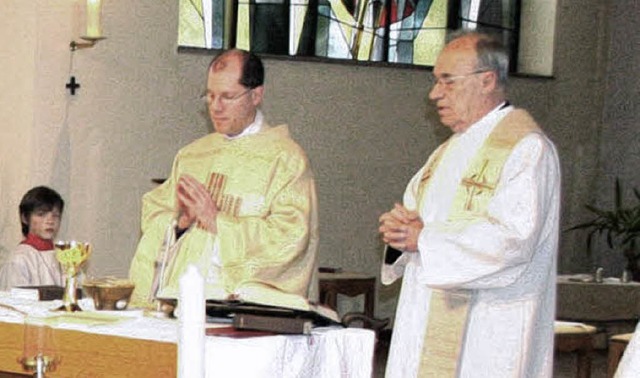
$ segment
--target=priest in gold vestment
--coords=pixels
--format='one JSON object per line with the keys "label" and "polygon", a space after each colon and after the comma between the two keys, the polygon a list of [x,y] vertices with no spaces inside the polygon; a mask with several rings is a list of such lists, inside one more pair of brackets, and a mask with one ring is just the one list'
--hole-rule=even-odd
{"label": "priest in gold vestment", "polygon": [[316,295],[315,281],[318,229],[314,178],[304,151],[291,139],[286,125],[270,127],[259,108],[264,92],[264,71],[261,61],[254,55],[241,50],[229,50],[216,57],[209,67],[206,99],[210,116],[216,132],[201,138],[181,149],[175,159],[170,177],[160,186],[143,197],[142,236],[130,268],[130,276],[136,285],[133,301],[138,304],[150,303],[155,297],[178,298],[179,279],[190,264],[197,266],[205,279],[206,298],[223,300],[232,299],[306,309],[307,299]]}
{"label": "priest in gold vestment", "polygon": [[387,245],[382,272],[382,281],[386,285],[403,276],[386,371],[386,377],[545,378],[552,375],[557,246],[559,229],[560,177],[558,158],[555,148],[527,112],[509,105],[504,98],[509,58],[498,41],[484,34],[468,33],[455,36],[440,53],[433,71],[435,83],[428,97],[435,102],[442,123],[451,128],[455,134],[433,153],[407,186],[402,203],[380,217],[380,232]]}

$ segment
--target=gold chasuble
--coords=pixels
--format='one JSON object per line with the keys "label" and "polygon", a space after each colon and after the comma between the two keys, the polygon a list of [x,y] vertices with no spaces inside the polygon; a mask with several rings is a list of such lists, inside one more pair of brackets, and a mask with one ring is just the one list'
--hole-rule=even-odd
{"label": "gold chasuble", "polygon": [[[181,149],[175,159],[171,175],[166,182],[143,197],[142,224],[142,236],[130,268],[130,275],[136,284],[133,301],[138,304],[148,304],[153,297],[178,298],[179,279],[190,264],[197,266],[205,279],[205,294],[208,299],[226,300],[235,299],[264,304],[308,310],[308,297],[314,293],[318,231],[315,185],[308,161],[303,151],[289,136],[287,126],[270,127],[265,124],[260,132],[231,140],[218,133],[210,134]],[[207,186],[219,209],[217,220],[217,234],[213,234],[194,224],[176,242],[172,223],[177,216],[176,183],[182,174],[189,174]],[[161,265],[164,260],[164,271],[158,278],[158,293],[153,292],[154,265]]]}
{"label": "gold chasuble", "polygon": [[[503,166],[517,143],[530,133],[539,131],[538,126],[526,111],[516,109],[507,114],[495,127],[469,165],[457,189],[449,216],[449,220],[461,228],[477,219],[486,219],[486,210],[500,179]],[[472,290],[446,290],[432,289],[427,325],[422,356],[420,361],[419,376],[424,377],[444,378],[457,376],[472,295]],[[447,145],[446,141],[435,153],[434,157],[424,171],[418,190],[419,208],[422,208],[423,195],[433,173],[437,168]]]}

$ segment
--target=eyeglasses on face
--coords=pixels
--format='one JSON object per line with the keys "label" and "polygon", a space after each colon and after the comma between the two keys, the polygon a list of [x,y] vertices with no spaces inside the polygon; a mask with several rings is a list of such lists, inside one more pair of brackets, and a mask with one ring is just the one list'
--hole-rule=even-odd
{"label": "eyeglasses on face", "polygon": [[454,84],[459,80],[472,76],[482,73],[492,71],[489,69],[479,69],[468,74],[458,75],[443,74],[442,76],[438,77],[434,75],[433,79],[434,81],[434,86],[441,85],[445,87],[450,87]]}
{"label": "eyeglasses on face", "polygon": [[244,96],[252,90],[252,87],[241,92],[236,94],[224,93],[218,96],[211,92],[207,92],[206,94],[202,96],[202,100],[208,105],[212,104],[218,99],[221,104],[226,105],[231,104]]}

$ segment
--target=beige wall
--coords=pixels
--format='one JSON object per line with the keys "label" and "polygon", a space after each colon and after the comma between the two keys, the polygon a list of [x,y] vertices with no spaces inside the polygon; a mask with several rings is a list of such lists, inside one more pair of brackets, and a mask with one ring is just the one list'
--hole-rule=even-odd
{"label": "beige wall", "polygon": [[[33,48],[36,38],[32,31],[36,22],[32,16],[35,4],[30,2],[8,1],[0,3],[0,13],[2,20],[0,27],[0,66],[2,70],[0,77],[0,111],[2,118],[0,122],[0,194],[2,201],[0,223],[0,236],[15,239],[20,235],[15,197],[20,196],[27,175],[12,174],[19,168],[30,167],[30,155],[21,153],[25,146],[31,146],[33,120],[35,63],[33,57]],[[10,246],[1,242],[0,253]],[[18,38],[22,43],[12,45]]]}
{"label": "beige wall", "polygon": [[[91,268],[98,274],[126,275],[139,235],[140,198],[153,187],[150,178],[167,176],[176,149],[211,130],[200,101],[209,54],[176,52],[177,0],[104,1],[103,29],[108,38],[91,49],[74,52],[73,73],[82,86],[76,96],[69,96],[64,87],[69,75],[69,41],[73,35],[76,0],[39,1],[3,0],[0,4],[0,77],[3,120],[0,124],[2,168],[0,187],[3,203],[0,213],[0,243],[10,249],[19,239],[16,211],[20,195],[35,183],[56,187],[68,202],[61,237],[88,240],[96,246]],[[286,122],[309,155],[316,174],[321,210],[321,264],[377,274],[382,246],[376,234],[377,216],[401,198],[406,182],[447,133],[426,103],[430,71],[266,59],[267,90],[264,108],[272,123]],[[513,78],[510,98],[514,104],[530,109],[559,147],[564,173],[564,225],[571,224],[585,215],[581,205],[594,198],[590,190],[599,178],[598,152],[608,136],[602,125],[607,67],[610,10],[599,0],[563,0],[559,4],[553,79]],[[562,271],[581,271],[592,267],[583,251],[581,234],[565,234],[559,263]],[[393,312],[398,285],[380,290],[378,314],[388,316]],[[625,111],[608,102],[607,120],[624,118]],[[634,27],[638,21],[621,17]]]}

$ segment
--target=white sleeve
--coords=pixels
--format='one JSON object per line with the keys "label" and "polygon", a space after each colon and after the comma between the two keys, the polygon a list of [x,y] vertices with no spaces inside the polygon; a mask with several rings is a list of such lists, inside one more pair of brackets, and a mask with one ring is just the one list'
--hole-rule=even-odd
{"label": "white sleeve", "polygon": [[0,268],[0,290],[7,291],[14,287],[21,286],[27,286],[30,282],[30,275],[27,265],[20,261],[17,261],[13,255],[12,258],[7,260]]}

